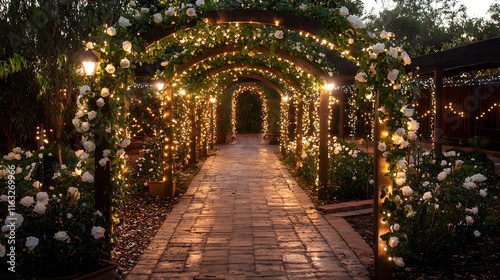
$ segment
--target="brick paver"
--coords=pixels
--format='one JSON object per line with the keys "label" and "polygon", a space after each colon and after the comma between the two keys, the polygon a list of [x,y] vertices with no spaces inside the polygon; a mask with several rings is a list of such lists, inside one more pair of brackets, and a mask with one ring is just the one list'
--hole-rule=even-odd
{"label": "brick paver", "polygon": [[184,195],[164,223],[144,254],[127,279],[323,279],[370,279],[368,271],[341,237],[314,207],[307,196],[291,177],[284,166],[279,162],[275,154],[276,146],[261,145],[258,138],[238,137],[236,143],[219,147],[218,154],[209,158]]}

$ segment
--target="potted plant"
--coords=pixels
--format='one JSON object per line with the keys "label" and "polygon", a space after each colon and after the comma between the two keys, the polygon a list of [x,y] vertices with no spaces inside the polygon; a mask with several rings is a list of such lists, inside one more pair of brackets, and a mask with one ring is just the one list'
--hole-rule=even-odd
{"label": "potted plant", "polygon": [[[70,169],[65,167],[53,169],[43,163],[51,160],[52,154],[46,151],[25,151],[17,148],[0,160],[1,216],[4,224],[1,229],[3,234],[0,238],[0,279],[38,279],[60,277],[70,277],[74,278],[90,274],[95,274],[103,268],[107,268],[108,273],[115,271],[116,267],[101,259],[110,253],[112,246],[102,213],[93,209],[93,196],[90,190],[93,180],[91,173],[80,174],[77,167]],[[49,180],[45,177],[49,172],[54,172]]]}

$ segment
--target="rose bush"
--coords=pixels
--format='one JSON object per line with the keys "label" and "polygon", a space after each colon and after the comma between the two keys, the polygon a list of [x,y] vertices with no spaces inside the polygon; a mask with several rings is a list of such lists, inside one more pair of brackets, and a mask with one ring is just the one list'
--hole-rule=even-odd
{"label": "rose bush", "polygon": [[[0,217],[2,234],[0,238],[0,279],[31,279],[35,277],[47,277],[77,275],[82,275],[97,270],[103,263],[99,260],[111,250],[111,243],[106,237],[104,216],[93,208],[92,186],[89,179],[91,175],[88,171],[82,174],[80,167],[82,158],[86,157],[83,151],[77,152],[80,158],[73,155],[68,166],[56,167],[56,160],[48,150],[33,151],[24,151],[17,147],[13,152],[0,160],[0,191],[2,195],[0,205]],[[8,269],[15,263],[15,274]],[[13,251],[16,257],[10,256]],[[10,259],[15,261],[9,264]]]}

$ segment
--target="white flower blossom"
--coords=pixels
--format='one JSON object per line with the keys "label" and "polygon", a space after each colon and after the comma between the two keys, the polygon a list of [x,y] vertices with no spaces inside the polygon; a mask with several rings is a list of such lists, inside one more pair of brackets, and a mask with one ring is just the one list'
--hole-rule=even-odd
{"label": "white flower blossom", "polygon": [[284,32],[281,30],[276,30],[274,33],[274,37],[278,39],[283,39],[284,35]]}
{"label": "white flower blossom", "polygon": [[473,232],[473,233],[476,238],[480,237],[481,235],[480,231],[476,230]]}
{"label": "white flower blossom", "polygon": [[482,189],[479,191],[479,195],[484,198],[485,197],[487,196],[487,190],[486,189]]}
{"label": "white flower blossom", "polygon": [[109,74],[113,74],[115,71],[116,70],[113,64],[108,64],[105,68],[105,69]]}
{"label": "white flower blossom", "polygon": [[153,21],[157,24],[161,23],[163,19],[161,14],[159,13],[157,13],[153,15]]}
{"label": "white flower blossom", "polygon": [[97,112],[95,110],[91,110],[93,111],[88,112],[87,117],[88,115],[88,120],[91,120],[96,118],[97,116]]}
{"label": "white flower blossom", "polygon": [[39,239],[35,237],[31,236],[30,236],[26,238],[25,245],[29,250],[30,251],[32,251],[39,243]]}
{"label": "white flower blossom", "polygon": [[399,70],[397,69],[394,69],[390,70],[387,76],[388,79],[392,82],[394,82],[397,78],[399,74]]}
{"label": "white flower blossom", "polygon": [[371,48],[374,53],[383,53],[385,50],[385,44],[381,43],[376,43],[378,44],[373,45]]}
{"label": "white flower blossom", "polygon": [[423,199],[427,201],[431,199],[432,198],[432,194],[429,190],[427,193],[426,191],[423,195]]}
{"label": "white flower blossom", "polygon": [[125,139],[121,141],[120,146],[125,149],[131,142],[131,140],[129,139]]}
{"label": "white flower blossom", "polygon": [[86,171],[82,174],[81,178],[83,182],[93,183],[94,181],[94,176],[87,171]]}
{"label": "white flower blossom", "polygon": [[411,59],[407,52],[405,51],[404,50],[401,54],[401,59],[403,60],[404,64],[404,66],[412,64],[411,63]]}
{"label": "white flower blossom", "polygon": [[39,203],[48,204],[49,198],[48,193],[46,192],[38,192],[36,195],[37,203]]}
{"label": "white flower blossom", "polygon": [[366,77],[366,73],[362,72],[358,72],[355,77],[355,81],[356,80],[360,82],[367,82]]}
{"label": "white flower blossom", "polygon": [[175,8],[173,7],[171,7],[169,8],[165,11],[165,14],[168,16],[174,16],[175,14]]}
{"label": "white flower blossom", "polygon": [[378,145],[378,147],[377,147],[379,151],[383,152],[386,151],[386,147],[387,148],[385,143],[383,142],[379,142]]}
{"label": "white flower blossom", "polygon": [[465,220],[467,225],[472,225],[474,222],[474,220],[471,216],[467,215],[466,214]]}
{"label": "white flower blossom", "polygon": [[195,2],[196,6],[200,6],[205,5],[205,0],[198,0]]}
{"label": "white flower blossom", "polygon": [[345,16],[344,17],[349,15],[349,11],[347,7],[343,6],[339,9],[339,13],[341,16]]}
{"label": "white flower blossom", "polygon": [[101,158],[99,161],[99,165],[103,167],[107,166],[106,165],[108,161],[109,163],[109,158],[105,157]]}
{"label": "white flower blossom", "polygon": [[360,19],[357,17],[352,15],[348,15],[347,18],[348,21],[354,29],[362,29],[366,28],[366,24]]}
{"label": "white flower blossom", "polygon": [[68,195],[73,199],[75,200],[73,201],[78,201],[80,199],[81,195],[78,189],[78,188],[73,187],[69,187],[67,191]]}
{"label": "white flower blossom", "polygon": [[[87,140],[82,143],[82,144],[84,148],[87,152],[91,152],[95,150],[96,146],[94,142],[90,140]],[[83,156],[83,153],[82,154]]]}
{"label": "white flower blossom", "polygon": [[54,234],[54,239],[56,239],[58,241],[68,241],[69,243],[69,237],[66,231],[59,231]]}
{"label": "white flower blossom", "polygon": [[389,246],[394,247],[398,246],[399,243],[399,239],[398,238],[393,236],[394,237],[390,237],[389,242]]}
{"label": "white flower blossom", "polygon": [[130,53],[132,49],[132,44],[131,42],[127,40],[126,42],[125,40],[122,44],[123,51],[124,49],[125,51]]}
{"label": "white flower blossom", "polygon": [[94,226],[91,230],[91,236],[92,234],[95,239],[103,238],[106,230],[103,228],[99,226]]}
{"label": "white flower blossom", "polygon": [[106,29],[106,33],[110,36],[112,37],[116,35],[116,29],[113,27],[109,27]]}
{"label": "white flower blossom", "polygon": [[190,17],[196,16],[196,11],[195,9],[191,7],[192,8],[188,8],[186,11],[186,14]]}
{"label": "white flower blossom", "polygon": [[401,188],[401,191],[404,196],[409,196],[413,195],[413,189],[409,186],[405,186]]}
{"label": "white flower blossom", "polygon": [[46,207],[45,203],[39,202],[37,202],[34,207],[33,211],[37,213],[38,214],[43,215],[46,211]]}
{"label": "white flower blossom", "polygon": [[99,98],[96,102],[97,106],[99,107],[103,107],[105,104],[105,102],[103,98]]}
{"label": "white flower blossom", "polygon": [[121,59],[120,63],[120,67],[124,68],[125,69],[131,68],[130,67],[131,63],[130,62],[127,58],[122,58],[124,59]]}
{"label": "white flower blossom", "polygon": [[120,26],[125,28],[132,25],[128,19],[123,17],[120,17],[118,21],[118,23]]}
{"label": "white flower blossom", "polygon": [[441,181],[445,180],[448,174],[446,171],[443,171],[439,173],[437,177],[438,180]]}
{"label": "white flower blossom", "polygon": [[24,206],[26,207],[30,207],[34,202],[34,198],[31,196],[26,196],[22,198],[19,203]]}
{"label": "white flower blossom", "polygon": [[399,257],[394,257],[393,260],[395,265],[399,267],[404,267],[405,265],[403,258]]}
{"label": "white flower blossom", "polygon": [[404,172],[397,172],[395,180],[395,183],[399,186],[403,185],[406,181],[406,173]]}

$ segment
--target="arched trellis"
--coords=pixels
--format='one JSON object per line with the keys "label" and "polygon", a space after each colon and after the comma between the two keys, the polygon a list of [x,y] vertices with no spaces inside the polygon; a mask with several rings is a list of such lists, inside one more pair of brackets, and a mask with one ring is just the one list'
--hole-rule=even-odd
{"label": "arched trellis", "polygon": [[269,130],[268,115],[268,102],[266,98],[265,93],[263,89],[256,85],[240,85],[238,89],[234,90],[232,94],[231,105],[231,117],[232,133],[233,135],[237,133],[236,126],[236,113],[238,96],[246,91],[253,92],[259,95],[259,97],[262,103],[262,130],[264,134],[267,134]]}
{"label": "arched trellis", "polygon": [[[161,17],[147,15],[149,9],[139,11],[134,9],[125,17],[121,17],[116,27],[108,27],[103,35],[97,38],[95,44],[86,45],[90,49],[95,47],[102,52],[101,61],[103,71],[93,80],[86,80],[90,88],[82,91],[78,101],[80,110],[98,107],[100,115],[93,123],[96,133],[84,135],[91,139],[101,139],[95,151],[91,151],[91,156],[96,162],[102,159],[104,150],[111,151],[104,153],[113,165],[113,178],[115,186],[125,182],[118,176],[122,154],[117,147],[126,146],[123,142],[127,137],[126,129],[119,122],[126,122],[126,91],[133,73],[130,69],[131,63],[151,62],[152,57],[147,50],[155,50],[161,53],[162,45],[155,43],[167,37],[171,37],[181,30],[192,28],[207,28],[225,23],[235,23],[272,26],[281,29],[274,32],[277,40],[283,39],[283,29],[304,31],[300,35],[313,38],[319,46],[337,51],[340,55],[358,62],[360,66],[356,79],[360,95],[375,92],[377,96],[377,119],[382,124],[376,131],[376,142],[381,142],[376,152],[378,176],[375,183],[378,188],[384,187],[391,193],[393,184],[390,178],[383,175],[388,172],[390,176],[399,169],[394,163],[406,153],[405,149],[408,145],[403,146],[390,139],[399,128],[405,128],[408,122],[413,121],[410,116],[404,114],[406,103],[405,91],[408,80],[403,67],[410,58],[393,43],[391,35],[386,32],[374,33],[366,32],[364,24],[358,18],[351,16],[345,7],[334,9],[312,6],[308,11],[290,8],[285,13],[271,9],[259,10],[252,10],[253,4],[247,6],[251,9],[225,11],[218,9],[225,1],[204,5],[201,0],[199,7],[185,6],[177,8],[177,12],[166,16],[175,20],[176,28],[168,28],[168,24],[163,24],[165,28],[160,32],[152,31],[144,33],[152,23],[165,22]],[[101,169],[97,164],[86,168],[96,173],[96,194],[109,185],[110,163]],[[164,91],[166,108],[164,116],[167,128],[171,126],[171,103],[174,84],[169,83]],[[379,238],[376,253],[378,266],[386,266],[390,260],[384,250],[386,246]],[[170,168],[168,158],[172,151],[172,137],[165,136],[166,170]],[[321,100],[320,109],[328,105],[329,91],[325,87],[319,95]],[[327,109],[320,111],[320,129],[327,129]],[[320,153],[327,153],[328,135],[320,137]],[[388,230],[388,226],[382,224],[382,218],[378,217],[379,234]],[[397,136],[408,143],[413,139],[406,134]],[[380,205],[379,194],[375,193],[376,205]],[[143,34],[143,39],[133,39],[138,34]],[[97,205],[98,209],[107,210],[105,205]],[[93,93],[93,88],[101,92],[100,96]],[[133,14],[140,15],[132,18]],[[114,65],[121,65],[117,69]],[[328,76],[324,75],[320,81]]]}

